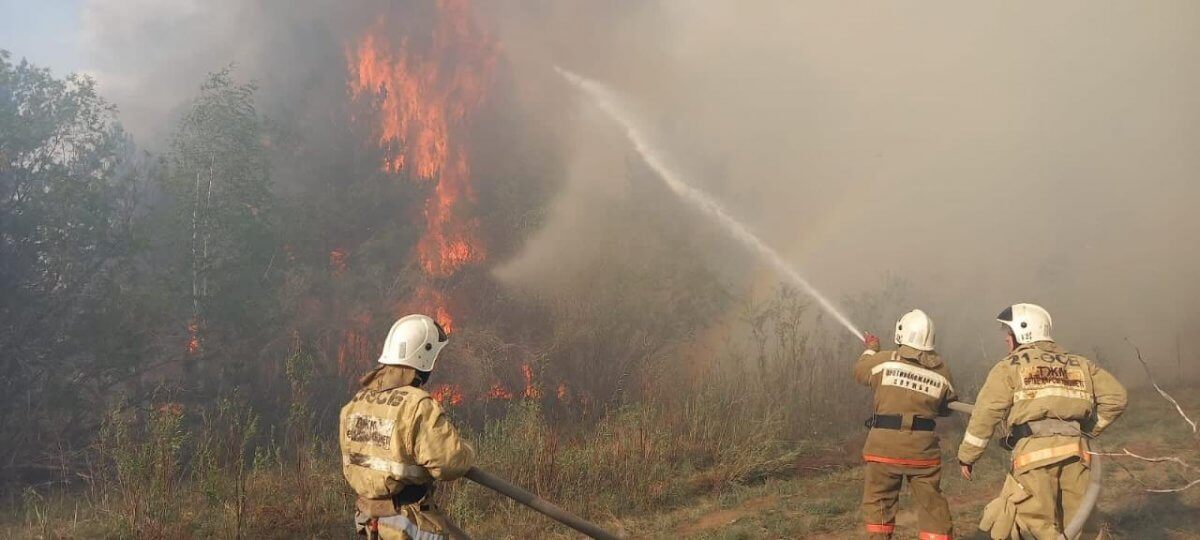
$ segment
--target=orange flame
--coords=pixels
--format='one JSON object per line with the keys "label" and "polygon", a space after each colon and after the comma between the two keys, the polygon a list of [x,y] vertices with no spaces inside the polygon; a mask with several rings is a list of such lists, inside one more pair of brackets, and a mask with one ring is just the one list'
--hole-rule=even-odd
{"label": "orange flame", "polygon": [[535,384],[532,366],[528,363],[524,363],[522,366],[522,373],[524,381],[524,387],[523,396],[527,399],[539,399],[541,396],[541,389]]}
{"label": "orange flame", "polygon": [[197,320],[193,318],[189,321],[187,326],[189,337],[186,347],[187,352],[192,355],[196,354],[200,351],[201,345],[199,334],[199,329]]}
{"label": "orange flame", "polygon": [[494,383],[484,396],[486,399],[503,400],[511,400],[513,396],[512,393],[498,383]]}
{"label": "orange flame", "polygon": [[[397,38],[388,17],[381,16],[357,45],[346,49],[350,72],[349,89],[353,98],[369,97],[376,113],[377,142],[386,153],[381,169],[394,173],[408,171],[414,180],[436,182],[423,208],[425,232],[416,247],[421,268],[429,279],[449,277],[466,265],[484,260],[486,252],[478,236],[479,222],[473,215],[475,198],[468,155],[458,133],[472,112],[482,104],[492,76],[496,55],[496,41],[473,22],[469,0],[438,0],[436,22],[431,26],[430,46],[417,51],[408,37]],[[428,308],[448,329],[451,322],[444,300]],[[416,302],[425,305],[430,293]]]}
{"label": "orange flame", "polygon": [[413,311],[429,315],[440,324],[448,335],[454,332],[454,320],[448,308],[448,300],[442,292],[427,286],[420,286],[417,291],[413,302],[404,304],[403,314]]}
{"label": "orange flame", "polygon": [[560,402],[565,402],[569,400],[569,389],[565,383],[560,383],[557,388],[556,395]]}
{"label": "orange flame", "polygon": [[421,265],[426,274],[435,277],[448,277],[467,264],[482,261],[487,255],[476,237],[479,226],[478,218],[456,218],[456,210],[474,202],[474,194],[469,177],[469,169],[465,154],[457,150],[453,159],[443,171],[432,197],[427,199],[424,211],[427,227],[425,235],[420,239],[417,248]]}
{"label": "orange flame", "polygon": [[463,401],[463,394],[461,388],[456,385],[442,384],[434,388],[431,397],[443,405],[451,405],[455,406],[460,405]]}

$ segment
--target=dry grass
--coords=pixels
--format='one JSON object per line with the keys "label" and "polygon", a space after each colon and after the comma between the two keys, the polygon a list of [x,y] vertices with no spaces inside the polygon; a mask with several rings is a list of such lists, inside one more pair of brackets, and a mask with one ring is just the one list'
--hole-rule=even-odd
{"label": "dry grass", "polygon": [[[803,304],[785,298],[749,315],[748,339],[762,347],[731,347],[697,363],[694,353],[661,353],[653,377],[640,373],[640,391],[620,405],[591,408],[583,415],[552,398],[487,404],[487,409],[449,408],[479,452],[479,466],[631,538],[851,538],[859,536],[861,419],[869,404],[867,390],[853,386],[848,371],[857,352],[825,343],[805,331]],[[352,495],[341,476],[335,440],[310,409],[310,359],[299,353],[287,362],[292,395],[286,418],[265,429],[247,400],[234,395],[204,410],[186,410],[165,398],[147,408],[116,407],[97,438],[87,469],[73,472],[69,483],[27,487],[11,492],[0,508],[0,538],[345,538],[351,533]],[[1119,538],[1189,538],[1200,516],[1200,488],[1179,494],[1147,494],[1141,486],[1177,485],[1184,477],[1169,465],[1111,459],[1097,521]],[[467,481],[448,484],[436,495],[456,520],[477,538],[569,538],[574,533],[531,511]],[[1153,456],[1200,450],[1170,404],[1150,392],[1134,394],[1129,412],[1102,440],[1106,449],[1126,448]],[[973,532],[981,509],[998,488],[1005,465],[1001,453],[992,449],[979,467],[977,482],[967,483],[948,473],[943,479],[960,534]],[[950,463],[962,426],[945,422],[944,459]],[[1182,407],[1200,411],[1195,394],[1178,389]],[[912,532],[912,512],[907,509],[898,520],[904,536]],[[1200,455],[1184,454],[1189,463],[1200,463]]]}
{"label": "dry grass", "polygon": [[[754,538],[855,538],[859,533],[858,500],[861,472],[856,459],[858,436],[849,433],[821,439],[787,439],[787,426],[750,408],[730,408],[709,392],[673,409],[669,407],[633,406],[613,411],[596,426],[569,434],[557,430],[534,402],[515,402],[505,416],[472,434],[484,467],[612,529],[635,537]],[[144,455],[113,459],[148,459],[141,475],[121,481],[114,477],[95,478],[69,490],[31,488],[9,500],[0,533],[5,538],[85,538],[288,537],[345,538],[349,532],[352,495],[341,480],[333,447],[315,443],[298,453],[262,448],[246,462],[243,504],[239,512],[237,477],[229,461],[212,468],[197,461],[154,462],[180,436],[170,415],[149,415],[139,446],[126,448]],[[1200,490],[1171,495],[1145,493],[1139,486],[1178,482],[1179,471],[1133,460],[1107,469],[1107,486],[1096,521],[1117,538],[1195,538],[1195,518],[1200,515]],[[454,517],[477,538],[573,537],[566,529],[475,485],[457,481],[439,495]],[[1104,438],[1104,445],[1135,448],[1153,454],[1187,447],[1190,435],[1180,428],[1171,408],[1150,392],[1135,393],[1129,413]],[[943,479],[960,534],[971,537],[980,510],[999,485],[1004,458],[993,449],[981,464],[977,481],[968,484],[948,474]],[[897,520],[904,531],[915,525],[909,509]],[[958,432],[946,435],[946,459],[951,457]],[[174,482],[160,485],[164,469],[174,471]],[[229,424],[214,424],[206,429],[228,434]],[[1200,402],[1188,397],[1182,404],[1195,410]],[[192,442],[206,436],[202,428]]]}

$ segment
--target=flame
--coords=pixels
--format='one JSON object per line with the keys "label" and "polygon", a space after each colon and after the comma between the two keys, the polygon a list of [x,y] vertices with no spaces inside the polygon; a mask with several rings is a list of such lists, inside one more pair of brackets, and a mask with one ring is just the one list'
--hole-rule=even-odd
{"label": "flame", "polygon": [[440,324],[448,335],[454,332],[454,319],[449,310],[446,295],[442,292],[423,284],[416,292],[414,302],[406,303],[400,311],[406,314],[411,311],[427,314]]}
{"label": "flame", "polygon": [[186,347],[187,353],[192,355],[196,354],[200,351],[201,345],[199,334],[199,330],[198,321],[194,318],[189,321],[187,327],[189,336]]}
{"label": "flame", "polygon": [[[411,180],[434,183],[423,207],[424,234],[417,244],[417,256],[427,282],[452,276],[466,265],[484,260],[487,254],[478,236],[479,222],[474,213],[476,198],[471,179],[470,160],[460,133],[470,115],[484,102],[498,52],[494,38],[473,23],[470,0],[438,0],[435,20],[428,40],[397,37],[395,26],[387,15],[380,16],[358,43],[347,48],[350,96],[369,99],[375,114],[374,128],[379,146],[386,152],[380,168],[390,173],[408,172]],[[432,293],[419,291],[417,301],[449,329],[451,318],[443,298],[428,306]],[[413,45],[428,42],[427,48]]]}
{"label": "flame", "polygon": [[456,385],[442,384],[434,388],[431,393],[431,397],[443,405],[451,405],[456,406],[462,404],[463,400],[463,393],[460,387]]}
{"label": "flame", "polygon": [[522,363],[522,373],[524,381],[524,385],[523,396],[527,399],[539,399],[541,396],[541,389],[535,384],[532,366],[528,363]]}
{"label": "flame", "polygon": [[484,394],[485,399],[504,400],[512,400],[513,394],[498,383],[494,383],[491,387],[488,392]]}
{"label": "flame", "polygon": [[565,383],[560,382],[557,388],[556,394],[557,398],[560,402],[565,402],[569,400],[569,389]]}
{"label": "flame", "polygon": [[474,203],[474,192],[470,182],[469,168],[465,154],[457,150],[454,158],[443,172],[433,194],[426,202],[423,214],[426,220],[427,228],[417,247],[420,263],[426,274],[435,277],[448,277],[467,264],[482,261],[487,255],[476,236],[479,228],[478,219],[473,217],[463,218],[456,217],[457,210],[469,203]]}

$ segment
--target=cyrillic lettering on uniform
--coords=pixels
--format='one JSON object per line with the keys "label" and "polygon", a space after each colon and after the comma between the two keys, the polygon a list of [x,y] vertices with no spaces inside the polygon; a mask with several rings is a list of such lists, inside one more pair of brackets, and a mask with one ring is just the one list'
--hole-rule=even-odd
{"label": "cyrillic lettering on uniform", "polygon": [[877,365],[872,369],[872,374],[882,374],[881,385],[897,387],[927,395],[934,398],[940,398],[946,390],[950,388],[949,381],[943,376],[935,372],[916,366],[901,362],[888,361]]}
{"label": "cyrillic lettering on uniform", "polygon": [[1021,389],[1014,394],[1014,401],[1021,401],[1049,397],[1060,397],[1085,400],[1092,400],[1092,393],[1088,386],[1086,377],[1082,368],[1065,365],[1042,365],[1033,364],[1022,366],[1020,370]]}
{"label": "cyrillic lettering on uniform", "polygon": [[348,426],[346,436],[350,441],[372,445],[384,449],[390,449],[392,435],[395,429],[395,420],[354,413],[347,417]]}

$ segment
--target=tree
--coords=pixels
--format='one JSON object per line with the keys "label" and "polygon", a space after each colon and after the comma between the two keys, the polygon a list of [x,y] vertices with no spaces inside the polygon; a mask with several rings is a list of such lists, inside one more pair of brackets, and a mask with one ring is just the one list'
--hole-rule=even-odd
{"label": "tree", "polygon": [[112,314],[122,303],[117,297],[122,265],[133,247],[132,234],[144,170],[137,167],[132,145],[117,121],[114,107],[99,97],[91,78],[75,75],[56,80],[49,71],[22,61],[15,65],[6,51],[0,51],[0,360],[0,454],[0,468],[27,467],[49,445],[67,446],[84,424],[86,403],[97,382],[113,376],[128,349],[137,345],[136,341],[108,339],[109,333],[125,320]]}
{"label": "tree", "polygon": [[186,328],[190,336],[180,346],[186,355],[185,370],[192,375],[212,376],[223,382],[235,382],[244,375],[242,368],[251,359],[254,341],[272,321],[277,288],[274,269],[277,252],[273,201],[263,125],[254,106],[255,85],[233,83],[230,67],[210,75],[180,121],[172,137],[167,159],[168,171],[163,184],[169,200],[160,210],[165,226],[156,246],[166,253],[169,272],[162,274],[171,297],[175,298],[177,327]]}

